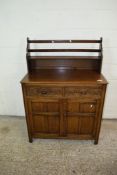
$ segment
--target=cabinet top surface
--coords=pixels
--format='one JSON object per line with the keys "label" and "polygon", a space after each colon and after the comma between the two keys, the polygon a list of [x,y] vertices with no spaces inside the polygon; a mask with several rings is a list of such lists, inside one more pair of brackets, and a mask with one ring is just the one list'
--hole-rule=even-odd
{"label": "cabinet top surface", "polygon": [[55,84],[59,84],[61,83],[63,84],[74,83],[78,84],[76,83],[89,84],[87,83],[94,84],[105,84],[109,83],[107,81],[102,74],[95,72],[97,71],[85,70],[67,70],[63,69],[55,70],[44,69],[36,71],[32,73],[26,74],[24,78],[22,79],[21,83],[37,83],[35,84],[42,83],[46,83],[51,84],[51,83]]}

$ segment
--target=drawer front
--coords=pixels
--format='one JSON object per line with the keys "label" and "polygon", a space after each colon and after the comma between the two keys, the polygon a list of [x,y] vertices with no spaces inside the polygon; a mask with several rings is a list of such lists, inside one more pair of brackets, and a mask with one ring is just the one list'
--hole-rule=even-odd
{"label": "drawer front", "polygon": [[32,96],[47,97],[51,96],[56,97],[61,97],[62,95],[62,88],[56,87],[51,87],[37,86],[27,86],[26,89],[26,95],[28,96]]}
{"label": "drawer front", "polygon": [[65,97],[82,97],[80,98],[86,97],[101,98],[102,91],[102,87],[86,87],[81,86],[77,87],[65,87]]}

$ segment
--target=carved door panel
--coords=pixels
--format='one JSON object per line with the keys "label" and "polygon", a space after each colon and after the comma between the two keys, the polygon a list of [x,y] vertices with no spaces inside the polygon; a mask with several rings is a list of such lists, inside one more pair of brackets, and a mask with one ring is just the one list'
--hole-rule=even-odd
{"label": "carved door panel", "polygon": [[94,130],[96,119],[97,114],[98,112],[98,108],[97,101],[80,101],[76,99],[72,100],[73,99],[70,99],[66,101],[66,108],[65,112],[66,124],[65,123],[66,134],[67,136],[72,135],[89,135],[93,136],[94,134]]}
{"label": "carved door panel", "polygon": [[81,134],[89,135],[93,135],[94,129],[96,118],[96,113],[97,103],[93,101],[91,102],[81,102],[80,105],[80,114],[81,112],[80,119],[80,125],[79,134],[83,135]]}
{"label": "carved door panel", "polygon": [[80,120],[79,115],[79,108],[80,110],[79,102],[75,100],[76,101],[69,99],[71,100],[67,100],[66,103],[66,105],[65,109],[66,107],[65,114],[66,121],[65,123],[66,127],[65,125],[66,132],[66,135],[77,135],[79,132],[79,118]]}
{"label": "carved door panel", "polygon": [[43,135],[45,134],[49,135],[47,134],[59,135],[59,131],[60,125],[59,127],[60,113],[60,109],[59,100],[53,99],[52,100],[48,99],[41,99],[37,100],[30,100],[29,102],[30,108],[30,112],[29,112],[31,116],[30,117],[32,121],[32,129],[34,133],[39,133]]}

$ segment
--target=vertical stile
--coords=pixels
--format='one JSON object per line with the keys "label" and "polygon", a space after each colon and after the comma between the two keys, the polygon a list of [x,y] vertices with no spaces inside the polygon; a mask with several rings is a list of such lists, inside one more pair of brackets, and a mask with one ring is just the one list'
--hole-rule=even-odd
{"label": "vertical stile", "polygon": [[101,60],[100,67],[100,74],[101,72],[102,64],[103,54],[102,41],[103,38],[101,36],[100,40],[100,44],[99,49],[102,51],[99,53],[99,57],[101,58],[100,62]]}
{"label": "vertical stile", "polygon": [[27,65],[28,73],[30,70],[29,66],[30,68],[29,63],[30,52],[27,51],[30,49],[30,45],[29,41],[30,41],[28,37],[27,38],[27,42],[26,55]]}

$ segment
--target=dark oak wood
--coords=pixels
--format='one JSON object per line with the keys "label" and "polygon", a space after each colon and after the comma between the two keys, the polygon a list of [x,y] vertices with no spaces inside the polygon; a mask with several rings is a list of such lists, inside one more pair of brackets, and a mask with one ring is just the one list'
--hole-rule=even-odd
{"label": "dark oak wood", "polygon": [[100,57],[98,56],[30,56],[29,59],[35,60],[35,59],[39,60],[43,59],[41,60],[45,59],[43,60],[49,60],[47,59],[52,60],[50,59],[54,60],[52,59],[56,60],[54,59],[58,60],[56,59],[62,60],[60,59],[64,60],[67,59],[67,60],[71,59],[75,60],[73,59],[79,59],[77,60],[84,59],[89,60],[87,59],[91,60],[89,59],[93,60],[97,59],[101,59],[101,55]]}
{"label": "dark oak wood", "polygon": [[29,40],[29,37],[27,40],[28,43],[101,43],[101,40]]}
{"label": "dark oak wood", "polygon": [[[101,40],[30,40],[28,37],[27,39],[27,55],[26,53],[28,72],[31,73],[29,72],[34,72],[34,70],[47,69],[57,69],[61,68],[66,69],[79,69],[96,70],[97,72],[101,72],[102,58],[102,38],[99,39]],[[83,48],[66,48],[62,49],[54,48],[39,48],[37,47],[39,43],[42,43],[43,45],[49,43],[52,45],[52,44],[63,43],[71,44],[74,46],[79,43],[80,44],[90,44],[92,43],[98,45],[98,48],[93,48],[89,45],[91,47],[86,48],[82,45]],[[31,55],[32,53],[37,54],[37,53],[40,54],[41,52],[44,53],[59,53],[60,52],[64,53],[71,52],[78,54],[77,56],[51,56],[47,55],[43,56],[39,55]],[[35,44],[35,47],[31,48],[31,44]],[[84,54],[85,53],[89,54],[84,56],[80,54]],[[96,55],[91,55],[93,54],[98,54]]]}
{"label": "dark oak wood", "polygon": [[28,49],[28,52],[101,52],[101,49]]}
{"label": "dark oak wood", "polygon": [[[34,71],[33,72],[26,74],[22,81],[23,82],[25,82],[27,84],[42,84],[42,83],[46,84],[51,82],[51,83],[56,85],[58,86],[62,84],[68,86],[69,86],[69,83],[71,83],[71,86],[75,86],[83,84],[82,86],[84,87],[84,85],[91,85],[89,86],[95,85],[106,84],[107,82],[103,75],[95,71],[90,70],[86,70],[68,69],[42,69]],[[75,84],[72,84],[73,83]]]}
{"label": "dark oak wood", "polygon": [[[96,145],[98,142],[102,116],[105,95],[106,91],[107,81],[101,73],[102,59],[102,38],[99,40],[31,40],[27,37],[27,53],[26,55],[28,72],[21,82],[22,86],[26,116],[27,128],[28,130],[29,142],[33,142],[33,138],[49,138],[80,139],[93,140]],[[41,43],[82,43],[95,43],[99,44],[99,49],[75,49],[75,51],[87,52],[98,52],[98,56],[88,56],[90,55],[82,56],[46,56],[48,55],[40,56],[35,56],[30,54],[30,51],[36,52],[41,50],[35,49],[30,49],[30,44],[34,44]],[[51,52],[67,51],[70,49],[42,49],[43,51]],[[73,49],[69,51],[74,51]]]}

